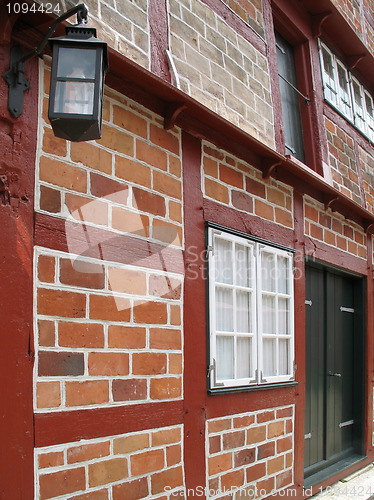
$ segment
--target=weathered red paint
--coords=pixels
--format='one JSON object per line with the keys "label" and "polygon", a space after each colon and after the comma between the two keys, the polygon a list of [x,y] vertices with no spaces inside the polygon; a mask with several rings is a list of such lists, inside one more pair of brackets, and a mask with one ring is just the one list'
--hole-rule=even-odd
{"label": "weathered red paint", "polygon": [[169,48],[168,37],[168,17],[166,0],[149,0],[148,11],[150,30],[150,34],[151,72],[169,82],[171,82],[171,78],[167,59],[166,52]]}
{"label": "weathered red paint", "polygon": [[170,425],[177,425],[183,423],[183,401],[175,401],[126,406],[122,405],[115,407],[58,412],[40,413],[35,414],[35,446],[40,447],[78,441],[82,439],[90,439],[133,432]]}
{"label": "weathered red paint", "polygon": [[[27,63],[25,75],[31,86],[24,99],[23,114],[16,120],[11,117],[7,109],[8,89],[3,78],[0,78],[0,135],[1,151],[0,174],[0,225],[2,233],[0,240],[1,275],[0,300],[2,338],[0,372],[2,390],[1,395],[2,401],[0,435],[1,446],[0,461],[0,498],[26,500],[33,497],[34,482],[33,475],[33,387],[32,381],[34,354],[33,325],[33,226],[34,176],[37,124],[38,68],[36,60]],[[0,45],[0,75],[9,69],[10,44]]]}
{"label": "weathered red paint", "polygon": [[185,252],[184,316],[184,461],[186,484],[186,488],[195,490],[199,487],[205,486],[205,432],[207,381],[206,346],[206,315],[205,298],[204,261],[205,246],[204,238],[203,198],[201,190],[201,144],[199,140],[183,132],[182,137],[182,151],[184,198]]}

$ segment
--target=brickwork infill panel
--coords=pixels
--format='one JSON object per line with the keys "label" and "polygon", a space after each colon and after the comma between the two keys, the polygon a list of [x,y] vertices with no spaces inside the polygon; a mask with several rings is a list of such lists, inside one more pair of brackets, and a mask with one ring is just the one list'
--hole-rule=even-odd
{"label": "brickwork infill panel", "polygon": [[202,167],[203,191],[204,196],[231,208],[257,216],[288,228],[293,228],[293,193],[292,188],[272,178],[264,180],[261,172],[243,161],[230,155],[208,143],[203,143]]}
{"label": "brickwork infill panel", "polygon": [[108,499],[119,500],[144,498],[155,499],[167,494],[172,498],[179,498],[183,495],[184,483],[182,425],[164,428],[157,428],[152,430],[107,437],[103,439],[85,440],[79,442],[36,449],[35,454],[36,488],[35,499],[40,500],[59,498],[99,500]]}
{"label": "brickwork infill panel", "polygon": [[359,160],[362,167],[363,186],[365,197],[366,209],[372,213],[374,213],[374,156],[366,150],[359,146]]}
{"label": "brickwork infill panel", "polygon": [[329,209],[326,211],[324,205],[307,196],[304,196],[304,231],[306,236],[320,241],[326,244],[360,258],[367,259],[367,251],[366,234],[361,226],[352,221],[345,219],[345,217]]}
{"label": "brickwork infill panel", "polygon": [[[164,131],[162,118],[113,92],[107,92],[104,103],[102,139],[83,143],[73,143],[54,137],[46,116],[47,93],[42,89],[41,96],[44,106],[41,117],[42,128],[39,137],[35,212],[52,217],[58,228],[64,227],[68,251],[57,246],[55,250],[36,247],[34,276],[36,351],[35,376],[35,410],[39,411],[115,405],[148,401],[174,400],[182,398],[183,346],[182,310],[184,269],[182,249],[184,245],[181,150],[181,130]],[[48,87],[49,70],[44,69],[45,91]]]}
{"label": "brickwork infill panel", "polygon": [[206,445],[207,453],[207,490],[209,499],[221,499],[230,497],[236,494],[238,498],[255,498],[259,500],[282,490],[293,483],[294,445],[294,405],[228,416],[207,421]]}
{"label": "brickwork infill panel", "polygon": [[268,65],[266,57],[233,29],[218,15],[201,1],[193,0],[188,3],[177,0],[171,0],[169,16],[170,36],[170,48],[180,81],[181,89],[211,109],[271,147],[274,147],[274,122]]}

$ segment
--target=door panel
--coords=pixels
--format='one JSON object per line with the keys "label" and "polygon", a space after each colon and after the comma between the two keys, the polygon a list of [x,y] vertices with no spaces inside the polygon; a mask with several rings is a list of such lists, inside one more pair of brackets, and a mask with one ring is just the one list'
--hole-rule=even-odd
{"label": "door panel", "polygon": [[362,330],[358,328],[357,313],[362,297],[357,291],[360,280],[319,267],[306,266],[306,389],[305,418],[305,473],[306,477],[354,453],[354,443],[360,433],[360,425],[357,416],[357,407],[362,408],[361,392],[362,380],[356,375],[363,372],[357,369],[363,362],[363,352],[357,347],[362,345]]}

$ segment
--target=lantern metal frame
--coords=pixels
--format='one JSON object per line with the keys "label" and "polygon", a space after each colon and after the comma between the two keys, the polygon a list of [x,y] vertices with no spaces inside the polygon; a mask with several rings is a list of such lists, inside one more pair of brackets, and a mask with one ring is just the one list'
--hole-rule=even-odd
{"label": "lantern metal frame", "polygon": [[[104,75],[108,67],[107,44],[101,41],[96,38],[96,29],[86,26],[88,14],[88,9],[85,4],[81,3],[70,9],[56,19],[39,45],[25,56],[19,46],[15,46],[11,48],[10,59],[10,69],[2,75],[9,88],[8,101],[8,109],[10,113],[14,118],[18,118],[23,112],[23,93],[31,87],[25,76],[25,62],[33,57],[40,55],[46,45],[49,42],[54,50],[55,41],[60,41],[70,47],[80,44],[79,47],[101,47],[102,51],[102,77],[100,78],[101,92],[101,102],[103,93],[104,79]],[[78,24],[66,27],[66,37],[50,38],[57,28],[59,24],[75,14],[77,15]],[[100,121],[99,128],[101,133],[101,109],[95,108],[96,116]],[[87,138],[74,138],[64,137],[71,140],[90,140]],[[71,115],[71,118],[77,118],[77,115]],[[98,104],[98,100],[96,105],[102,106],[102,102]],[[53,68],[54,62],[52,57],[52,66]]]}

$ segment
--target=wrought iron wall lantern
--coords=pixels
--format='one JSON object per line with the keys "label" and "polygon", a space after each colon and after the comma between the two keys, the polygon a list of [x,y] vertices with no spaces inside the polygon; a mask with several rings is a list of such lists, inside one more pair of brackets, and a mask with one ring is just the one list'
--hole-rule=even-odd
{"label": "wrought iron wall lantern", "polygon": [[[87,25],[88,8],[83,4],[79,4],[62,15],[54,22],[40,45],[29,54],[23,56],[18,47],[11,48],[11,67],[3,76],[9,87],[8,109],[14,118],[22,115],[23,101],[23,94],[30,86],[24,76],[25,62],[41,52],[49,40],[52,50],[52,65],[48,117],[55,135],[73,141],[83,141],[100,138],[101,132],[103,94],[105,73],[108,67],[107,44],[96,38],[96,29]],[[67,26],[65,36],[54,38],[49,38],[54,32],[60,23],[76,13],[78,25]]]}

